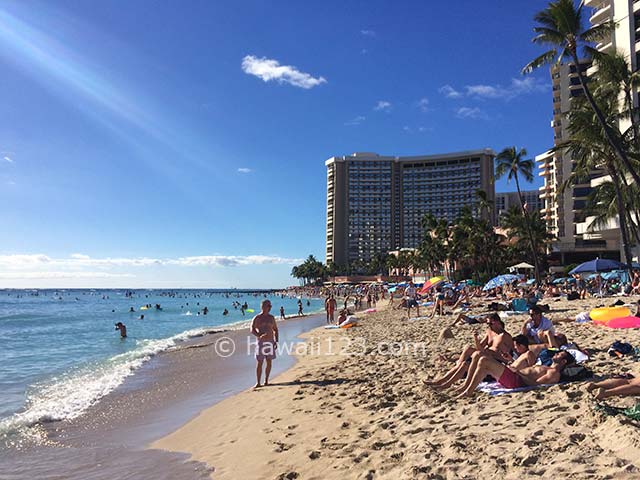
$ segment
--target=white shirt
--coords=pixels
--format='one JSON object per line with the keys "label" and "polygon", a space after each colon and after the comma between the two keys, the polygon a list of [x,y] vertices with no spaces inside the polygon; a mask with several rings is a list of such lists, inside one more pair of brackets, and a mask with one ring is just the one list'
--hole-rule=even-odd
{"label": "white shirt", "polygon": [[534,326],[532,321],[527,322],[527,335],[531,337],[538,343],[542,343],[542,341],[538,336],[540,332],[544,331],[548,331],[552,334],[555,334],[555,330],[551,320],[545,317],[541,317],[540,325],[537,327]]}

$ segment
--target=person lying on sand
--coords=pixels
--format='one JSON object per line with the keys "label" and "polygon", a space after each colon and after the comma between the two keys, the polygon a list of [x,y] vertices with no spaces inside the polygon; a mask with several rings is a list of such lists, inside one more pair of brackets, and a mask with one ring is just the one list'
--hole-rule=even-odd
{"label": "person lying on sand", "polygon": [[640,378],[635,378],[631,375],[627,375],[625,376],[616,377],[598,382],[590,383],[587,387],[587,391],[591,392],[595,397],[596,399],[600,400],[614,396],[640,396]]}
{"label": "person lying on sand", "polygon": [[474,331],[475,346],[467,346],[460,355],[455,365],[441,377],[434,380],[425,382],[428,385],[437,388],[447,388],[464,376],[467,372],[472,356],[475,352],[480,352],[481,356],[486,356],[503,361],[511,359],[510,353],[513,347],[513,340],[511,336],[505,329],[504,323],[496,313],[486,316],[486,322],[488,326],[484,337],[481,341]]}
{"label": "person lying on sand", "polygon": [[545,342],[538,344],[530,345],[529,349],[537,355],[538,357],[543,350],[548,349],[557,349],[564,350],[571,349],[579,351],[588,357],[590,357],[590,353],[574,342],[570,342],[565,334],[559,333],[551,335],[549,334],[545,335]]}
{"label": "person lying on sand", "polygon": [[523,368],[517,371],[514,370],[495,359],[488,356],[475,355],[471,364],[464,384],[454,391],[458,399],[473,395],[478,385],[489,375],[496,379],[501,386],[508,389],[539,385],[554,384],[559,382],[563,371],[566,367],[575,363],[574,357],[568,351],[561,351],[554,355],[552,366],[537,365]]}

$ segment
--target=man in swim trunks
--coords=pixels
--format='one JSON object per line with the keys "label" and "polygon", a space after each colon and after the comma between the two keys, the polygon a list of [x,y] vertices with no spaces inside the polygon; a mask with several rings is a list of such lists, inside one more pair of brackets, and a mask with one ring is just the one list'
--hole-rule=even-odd
{"label": "man in swim trunks", "polygon": [[265,379],[265,386],[269,385],[269,377],[272,365],[272,360],[276,358],[276,353],[279,334],[275,318],[269,313],[272,306],[270,300],[264,299],[261,303],[261,313],[255,316],[251,325],[251,333],[257,337],[256,356],[257,365],[256,368],[256,374],[257,382],[254,388],[262,387],[261,382],[263,364],[266,360]]}
{"label": "man in swim trunks", "polygon": [[332,294],[330,294],[325,301],[326,319],[327,324],[334,324],[334,313],[337,306],[337,302]]}
{"label": "man in swim trunks", "polygon": [[559,382],[564,368],[575,363],[574,357],[568,351],[561,351],[553,356],[553,362],[551,366],[536,365],[523,368],[517,371],[488,356],[477,356],[470,367],[465,383],[454,392],[458,394],[457,398],[473,395],[477,386],[489,375],[496,379],[504,388],[511,389],[527,386],[531,386],[547,384],[554,384]]}
{"label": "man in swim trunks", "polygon": [[441,377],[433,381],[425,382],[428,385],[438,388],[447,388],[460,379],[466,374],[472,361],[474,354],[478,357],[487,356],[503,362],[512,359],[510,353],[513,347],[513,340],[511,336],[505,329],[504,323],[496,313],[487,316],[485,321],[488,327],[484,337],[481,341],[474,331],[475,346],[468,346],[464,349],[456,363],[452,368]]}
{"label": "man in swim trunks", "polygon": [[408,319],[410,315],[411,308],[416,307],[416,314],[419,318],[419,310],[418,295],[417,290],[413,282],[414,281],[409,281],[409,285],[407,287],[405,291],[405,296],[407,311]]}

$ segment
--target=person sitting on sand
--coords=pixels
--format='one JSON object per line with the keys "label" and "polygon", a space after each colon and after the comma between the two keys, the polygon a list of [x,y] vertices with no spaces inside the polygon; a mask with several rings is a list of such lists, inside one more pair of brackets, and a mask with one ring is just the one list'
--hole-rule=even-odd
{"label": "person sitting on sand", "polygon": [[432,381],[424,382],[428,385],[437,388],[447,388],[464,376],[467,373],[473,354],[478,353],[478,356],[488,356],[503,361],[513,358],[509,355],[513,347],[513,340],[511,336],[505,329],[504,323],[497,314],[493,313],[486,317],[486,322],[488,326],[485,336],[482,340],[479,339],[476,332],[474,332],[475,347],[468,346],[464,349],[456,363],[451,369],[442,376]]}
{"label": "person sitting on sand", "polygon": [[339,313],[337,321],[337,325],[341,325],[347,318],[349,314],[348,310],[346,309],[344,309],[339,312]]}
{"label": "person sitting on sand", "polygon": [[528,386],[555,384],[560,381],[562,372],[566,367],[575,363],[574,357],[568,351],[562,351],[555,354],[551,366],[537,365],[523,368],[517,371],[488,356],[474,356],[474,360],[471,365],[465,383],[455,391],[458,399],[474,394],[477,387],[488,375],[496,379],[501,386],[508,389],[513,389]]}
{"label": "person sitting on sand", "polygon": [[590,383],[587,387],[587,391],[591,392],[595,397],[596,399],[600,400],[614,396],[640,396],[640,378],[634,378],[632,375],[628,374],[627,375],[614,377],[603,381]]}
{"label": "person sitting on sand", "polygon": [[538,305],[534,305],[529,309],[530,318],[523,325],[521,333],[529,338],[530,344],[540,344],[548,341],[551,345],[553,341],[551,336],[555,336],[555,330],[552,322],[547,318],[542,316],[542,310]]}
{"label": "person sitting on sand", "polygon": [[515,359],[509,366],[516,371],[526,367],[530,367],[536,364],[538,354],[529,348],[529,340],[527,336],[520,334],[513,337],[514,345]]}

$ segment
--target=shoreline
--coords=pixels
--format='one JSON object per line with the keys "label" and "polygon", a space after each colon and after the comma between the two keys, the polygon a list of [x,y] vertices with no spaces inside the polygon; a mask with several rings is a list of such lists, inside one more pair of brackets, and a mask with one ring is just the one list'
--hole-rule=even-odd
{"label": "shoreline", "polygon": [[[599,413],[591,396],[585,390],[586,382],[575,382],[498,396],[476,393],[473,398],[456,401],[450,393],[427,389],[422,382],[452,365],[445,359],[460,352],[463,346],[472,342],[472,331],[482,332],[483,326],[459,325],[451,328],[452,338],[440,336],[455,318],[451,315],[408,322],[405,312],[382,307],[375,313],[361,316],[361,326],[344,331],[318,329],[304,336],[314,344],[332,338],[335,346],[345,341],[363,347],[347,356],[301,355],[294,367],[275,379],[272,386],[254,391],[245,391],[207,409],[173,433],[152,443],[149,448],[186,454],[190,459],[207,465],[212,478],[315,478],[322,479],[369,478],[491,478],[498,476],[507,479],[577,475],[586,478],[640,478],[640,442],[637,424]],[[613,359],[607,354],[607,347],[617,339],[640,345],[640,329],[616,330],[590,324],[580,324],[570,321],[578,312],[618,300],[614,297],[570,302],[565,299],[545,299],[557,329],[582,346],[595,351],[587,366],[593,370],[597,380],[622,371],[640,374],[640,364],[629,357]],[[516,315],[505,318],[508,332],[517,334],[526,316]],[[393,353],[395,345],[420,345],[422,347]],[[633,398],[611,400],[614,405],[633,405]],[[469,313],[486,311],[487,300]],[[638,297],[625,297],[626,302],[636,302]]]}
{"label": "shoreline", "polygon": [[[179,479],[206,478],[207,467],[199,463],[186,461],[185,456],[144,450],[146,444],[167,434],[187,422],[205,408],[247,388],[255,382],[255,360],[241,352],[227,358],[220,358],[213,349],[216,339],[229,337],[243,347],[249,334],[246,327],[218,331],[191,338],[157,354],[139,368],[120,385],[86,410],[82,415],[74,419],[36,425],[37,444],[20,449],[9,449],[0,462],[0,470],[7,473],[20,472],[13,478],[24,478],[28,471],[51,475],[63,472],[70,478],[114,478],[137,471],[136,478],[164,478]],[[325,322],[324,316],[310,314],[303,317],[291,318],[278,322],[284,339],[291,341],[299,334]],[[293,364],[293,359],[285,357],[274,363],[274,373],[278,373]],[[97,457],[101,459],[98,466],[87,464],[86,457]]]}

